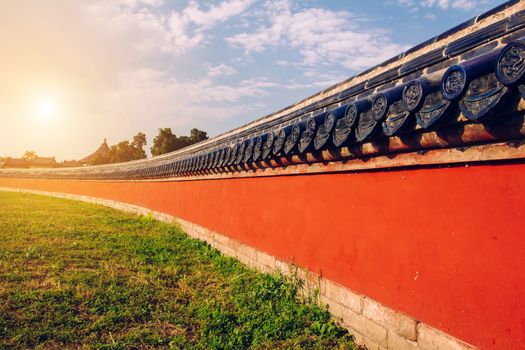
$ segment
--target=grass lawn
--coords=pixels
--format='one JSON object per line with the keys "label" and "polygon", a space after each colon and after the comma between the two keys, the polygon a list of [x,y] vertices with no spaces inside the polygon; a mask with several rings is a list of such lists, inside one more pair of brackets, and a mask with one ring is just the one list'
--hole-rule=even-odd
{"label": "grass lawn", "polygon": [[261,274],[247,268],[234,259],[225,257],[205,243],[188,238],[177,226],[91,204],[28,194],[0,192],[0,349],[21,348],[88,348],[111,349],[158,348],[185,349],[356,349],[351,336],[331,320],[328,311],[312,302],[300,303],[296,297],[301,285],[283,276]]}

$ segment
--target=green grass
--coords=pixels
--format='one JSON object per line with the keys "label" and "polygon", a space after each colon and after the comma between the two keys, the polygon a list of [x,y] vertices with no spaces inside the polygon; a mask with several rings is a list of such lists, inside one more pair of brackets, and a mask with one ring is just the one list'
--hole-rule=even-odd
{"label": "green grass", "polygon": [[205,243],[188,238],[177,226],[91,204],[28,194],[0,192],[0,348],[83,348],[112,349],[159,348],[184,349],[356,349],[349,334],[334,323],[326,309],[311,301],[299,302],[300,283],[280,275],[261,274],[247,268],[234,259],[223,256]]}

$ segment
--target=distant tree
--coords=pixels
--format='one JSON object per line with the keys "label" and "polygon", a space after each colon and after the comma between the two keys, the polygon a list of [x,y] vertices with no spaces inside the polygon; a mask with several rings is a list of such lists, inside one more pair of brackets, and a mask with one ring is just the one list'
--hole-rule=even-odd
{"label": "distant tree", "polygon": [[155,156],[173,151],[176,147],[177,139],[176,135],[172,132],[171,128],[158,128],[159,132],[157,136],[153,140],[153,144],[150,150],[153,156]]}
{"label": "distant tree", "polygon": [[147,142],[145,133],[140,132],[132,138],[131,142],[127,140],[122,141],[116,144],[109,147],[109,151],[108,155],[99,153],[95,154],[94,156],[90,161],[90,165],[96,165],[110,163],[124,162],[139,159],[146,158],[146,154],[144,148]]}
{"label": "distant tree", "polygon": [[199,130],[200,129],[194,128],[190,130],[190,139],[192,144],[200,142],[208,139],[207,132]]}
{"label": "distant tree", "polygon": [[33,162],[34,160],[38,158],[37,153],[35,151],[31,150],[26,150],[28,151],[25,151],[23,156],[22,158],[29,162]]}
{"label": "distant tree", "polygon": [[171,128],[159,128],[159,134],[154,138],[152,147],[150,149],[153,156],[156,156],[162,154],[167,153],[178,150],[198,142],[208,139],[207,132],[194,128],[190,132],[190,136],[182,136],[178,137],[172,132]]}
{"label": "distant tree", "polygon": [[111,163],[122,162],[132,160],[132,156],[131,147],[129,141],[125,140],[127,141],[122,141],[118,143],[115,145],[110,146],[109,158],[109,162]]}
{"label": "distant tree", "polygon": [[109,157],[110,156],[98,153],[97,153],[90,159],[89,164],[92,165],[98,165],[105,164],[109,163]]}
{"label": "distant tree", "polygon": [[190,137],[188,136],[181,136],[179,137],[178,138],[178,144],[181,146],[176,149],[180,149],[188,146],[192,144],[192,141]]}
{"label": "distant tree", "polygon": [[146,158],[146,154],[144,148],[147,142],[145,133],[140,132],[134,136],[131,142],[126,140],[118,143],[110,147],[109,158],[108,160],[110,163],[123,162],[139,159]]}
{"label": "distant tree", "polygon": [[133,141],[131,143],[131,147],[132,145],[134,156],[133,154],[133,159],[139,159],[146,158],[146,154],[144,148],[144,147],[147,143],[146,136],[144,133],[140,132],[138,134],[133,137]]}

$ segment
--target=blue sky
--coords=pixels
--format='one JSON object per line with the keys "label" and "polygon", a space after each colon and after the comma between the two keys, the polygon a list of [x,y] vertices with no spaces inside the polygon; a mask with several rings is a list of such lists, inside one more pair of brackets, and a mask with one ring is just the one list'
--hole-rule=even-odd
{"label": "blue sky", "polygon": [[[0,91],[0,115],[5,125],[0,130],[0,155],[20,156],[25,149],[33,149],[42,155],[54,155],[61,159],[81,158],[96,148],[105,136],[110,144],[130,138],[139,131],[147,133],[149,144],[159,127],[171,127],[176,134],[185,134],[193,127],[205,130],[212,136],[278,110],[355,74],[501,3],[488,0],[398,0],[376,1],[267,0],[175,1],[150,0],[80,1],[53,0],[47,1],[8,1],[0,2],[0,23],[5,23],[0,38],[0,48],[4,54],[0,59],[0,75],[6,77]],[[39,98],[53,106],[54,116],[34,119],[26,107]],[[12,81],[8,89],[5,81]]]}

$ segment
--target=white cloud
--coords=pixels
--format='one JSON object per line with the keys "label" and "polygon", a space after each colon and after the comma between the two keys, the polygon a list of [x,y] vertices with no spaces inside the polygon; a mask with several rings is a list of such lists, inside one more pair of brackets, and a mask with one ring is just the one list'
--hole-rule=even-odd
{"label": "white cloud", "polygon": [[279,60],[275,61],[275,64],[282,66],[286,66],[291,64],[291,62],[287,60]]}
{"label": "white cloud", "polygon": [[422,0],[418,1],[414,0],[398,0],[397,3],[401,6],[406,7],[414,11],[418,10],[420,6],[428,8],[435,7],[442,9],[442,10],[455,9],[466,11],[472,10],[478,6],[479,2],[478,0]]}
{"label": "white cloud", "polygon": [[433,20],[433,21],[437,19],[437,16],[435,14],[428,12],[422,17],[425,19]]}
{"label": "white cloud", "polygon": [[118,31],[125,32],[132,30],[137,37],[129,38],[128,42],[132,42],[136,48],[155,50],[160,48],[164,52],[179,55],[187,53],[188,50],[206,45],[210,38],[210,30],[218,24],[224,22],[245,11],[251,4],[253,0],[225,0],[216,5],[211,5],[203,9],[196,0],[192,0],[180,11],[174,10],[164,13],[158,9],[164,4],[164,0],[122,0],[114,2],[95,1],[86,5],[86,9],[104,26],[111,26]]}
{"label": "white cloud", "polygon": [[[206,78],[184,81],[173,79],[166,73],[148,69],[120,74],[118,81],[118,88],[113,90],[105,96],[104,104],[111,115],[118,116],[124,113],[123,117],[131,119],[144,118],[152,130],[146,130],[148,135],[153,135],[157,128],[163,125],[175,127],[179,131],[194,126],[201,127],[209,131],[210,127],[252,111],[255,107],[248,103],[238,103],[245,98],[271,95],[271,89],[276,85],[263,77],[244,80],[232,85],[216,84],[210,79]],[[122,109],[123,103],[127,104],[126,109]]]}
{"label": "white cloud", "polygon": [[240,33],[226,38],[227,42],[232,46],[244,49],[246,53],[261,52],[271,48],[286,47],[298,50],[302,58],[302,64],[307,66],[322,65],[340,65],[346,68],[358,70],[368,67],[389,58],[407,48],[392,42],[385,30],[363,25],[362,18],[358,18],[349,12],[341,11],[334,11],[318,8],[309,8],[298,10],[293,10],[290,2],[282,0],[268,3],[265,14],[268,24],[260,26],[257,31]]}
{"label": "white cloud", "polygon": [[307,70],[303,75],[308,78],[312,78],[317,86],[324,86],[324,87],[328,86],[333,85],[343,80],[348,77],[336,72],[321,72],[313,70]]}
{"label": "white cloud", "polygon": [[224,64],[220,64],[218,65],[208,65],[207,70],[207,75],[211,77],[229,75],[233,75],[237,73],[237,70],[230,66]]}
{"label": "white cloud", "polygon": [[227,0],[222,2],[218,5],[212,5],[206,10],[202,10],[200,6],[196,1],[192,0],[181,12],[174,11],[171,15],[169,21],[170,34],[173,45],[173,50],[178,53],[183,53],[192,48],[200,46],[206,43],[206,32],[211,28],[218,23],[223,22],[245,11],[251,4],[253,0]]}
{"label": "white cloud", "polygon": [[209,27],[215,24],[215,23],[224,21],[245,11],[251,4],[253,0],[229,0],[221,2],[220,4],[215,6],[213,5],[209,6],[208,10],[206,11],[201,10],[200,5],[194,0],[192,0],[183,12],[189,21],[201,26]]}
{"label": "white cloud", "polygon": [[156,7],[160,6],[164,4],[164,0],[119,0],[121,1],[116,1],[120,3],[120,5],[131,7],[136,7],[143,6],[143,5]]}
{"label": "white cloud", "polygon": [[421,5],[428,7],[437,6],[444,10],[451,8],[454,9],[470,10],[476,7],[478,1],[474,0],[422,0]]}

